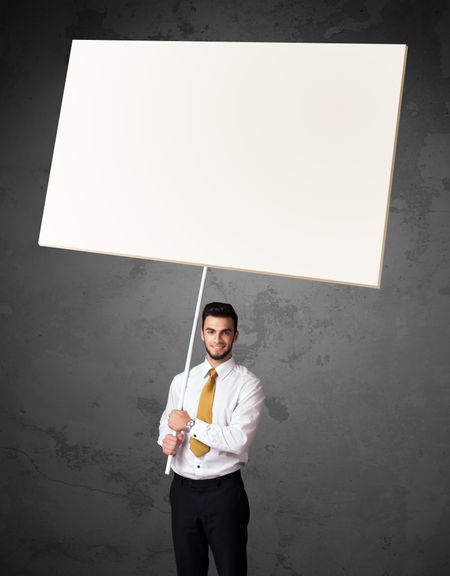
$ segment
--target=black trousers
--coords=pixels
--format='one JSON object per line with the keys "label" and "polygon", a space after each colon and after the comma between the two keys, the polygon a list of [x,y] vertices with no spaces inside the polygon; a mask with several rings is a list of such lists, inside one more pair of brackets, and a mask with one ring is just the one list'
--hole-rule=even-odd
{"label": "black trousers", "polygon": [[247,537],[247,528],[250,513],[248,499],[239,470],[225,476],[207,480],[191,480],[175,474],[170,489],[170,500],[172,515],[172,533],[178,576],[207,576],[209,563],[208,544],[211,548],[219,576],[247,576],[247,557],[246,553]]}

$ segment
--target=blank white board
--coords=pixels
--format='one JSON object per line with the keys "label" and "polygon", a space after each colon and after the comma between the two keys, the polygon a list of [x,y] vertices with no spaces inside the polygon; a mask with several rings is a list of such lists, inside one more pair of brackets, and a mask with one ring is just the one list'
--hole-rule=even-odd
{"label": "blank white board", "polygon": [[73,40],[39,240],[40,246],[45,246],[377,287],[380,282],[402,89],[407,50],[405,45],[223,42],[109,41]]}

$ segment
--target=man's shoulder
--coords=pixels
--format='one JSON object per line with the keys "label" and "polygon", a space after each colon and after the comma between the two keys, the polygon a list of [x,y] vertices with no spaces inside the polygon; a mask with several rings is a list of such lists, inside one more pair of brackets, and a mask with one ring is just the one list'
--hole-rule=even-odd
{"label": "man's shoulder", "polygon": [[236,379],[235,381],[239,388],[239,398],[246,401],[251,400],[252,403],[257,403],[265,398],[265,394],[263,384],[259,377],[246,367],[237,363],[235,366],[235,373]]}
{"label": "man's shoulder", "polygon": [[260,383],[262,383],[261,382],[260,378],[245,366],[236,362],[235,366],[234,368],[238,376],[247,382]]}

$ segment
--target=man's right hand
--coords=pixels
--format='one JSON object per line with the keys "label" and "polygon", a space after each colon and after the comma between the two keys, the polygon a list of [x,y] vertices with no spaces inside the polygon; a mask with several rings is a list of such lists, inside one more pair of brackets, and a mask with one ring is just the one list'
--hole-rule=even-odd
{"label": "man's right hand", "polygon": [[174,456],[176,454],[178,447],[183,441],[183,433],[181,432],[175,436],[168,434],[163,438],[162,447],[163,453],[168,456],[170,455]]}

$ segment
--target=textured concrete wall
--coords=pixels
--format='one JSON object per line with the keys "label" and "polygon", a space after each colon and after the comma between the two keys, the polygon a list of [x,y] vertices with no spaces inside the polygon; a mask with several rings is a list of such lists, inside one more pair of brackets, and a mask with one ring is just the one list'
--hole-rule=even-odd
{"label": "textured concrete wall", "polygon": [[[174,575],[167,479],[163,474],[165,460],[154,440],[171,377],[183,368],[201,270],[197,268],[41,248],[37,244],[71,38],[408,43],[409,53],[381,291],[222,271],[209,272],[205,298],[233,301],[241,316],[241,339],[235,356],[264,379],[267,397],[262,424],[244,474],[252,509],[249,545],[250,575],[261,576],[440,576],[450,573],[449,442],[449,381],[450,11],[446,2],[325,0],[237,2],[138,1],[104,2],[3,2],[1,15],[0,302],[1,517],[0,566],[2,574],[31,576]],[[197,342],[194,360],[201,361],[203,351]],[[205,229],[205,242],[214,241]]]}

